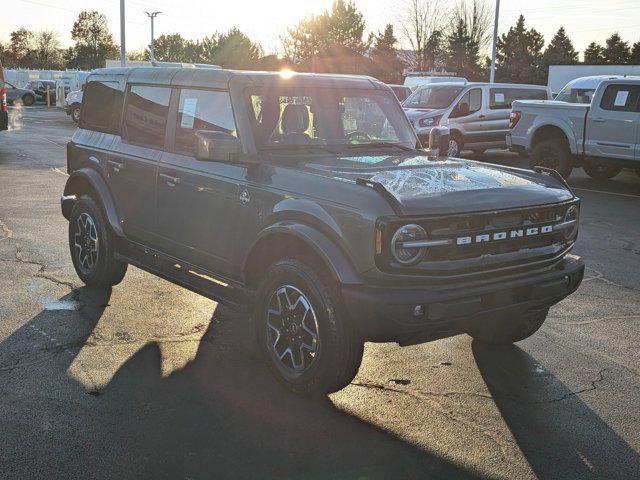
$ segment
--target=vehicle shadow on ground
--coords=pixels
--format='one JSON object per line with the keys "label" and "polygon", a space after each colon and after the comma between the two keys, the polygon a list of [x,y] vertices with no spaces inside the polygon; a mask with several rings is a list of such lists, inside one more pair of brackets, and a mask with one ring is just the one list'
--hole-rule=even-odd
{"label": "vehicle shadow on ground", "polygon": [[[38,331],[46,332],[63,321],[64,331],[75,331],[77,337],[56,347],[56,358],[47,357],[35,365],[17,367],[21,383],[27,375],[37,378],[27,390],[15,395],[16,417],[13,422],[1,422],[4,440],[0,440],[0,472],[6,468],[3,478],[27,478],[29,472],[52,478],[295,478],[314,479],[337,478],[381,479],[396,478],[481,478],[475,474],[337,409],[329,398],[309,399],[290,394],[278,384],[248,346],[251,328],[234,315],[219,309],[199,343],[197,357],[183,369],[163,378],[160,370],[162,351],[157,343],[147,344],[122,364],[108,385],[98,391],[90,389],[67,373],[84,343],[91,340],[91,334],[109,300],[109,292],[97,292],[81,287],[61,300],[79,299],[83,305],[80,311],[66,314],[45,310],[0,344],[0,366],[22,353],[11,349],[32,345],[31,337]],[[39,386],[38,377],[49,383],[71,381],[73,388],[61,390],[53,400],[48,385]],[[43,379],[53,363],[60,372],[60,380]],[[14,378],[0,381],[4,388],[21,389]],[[109,362],[108,348],[95,353]]]}
{"label": "vehicle shadow on ground", "polygon": [[[517,346],[493,347],[474,341],[472,345],[474,357],[484,380],[502,416],[536,476],[541,479],[632,478],[640,478],[640,456],[572,391],[550,373],[537,361]],[[591,384],[584,387],[581,391],[596,389],[606,373],[601,371]]]}

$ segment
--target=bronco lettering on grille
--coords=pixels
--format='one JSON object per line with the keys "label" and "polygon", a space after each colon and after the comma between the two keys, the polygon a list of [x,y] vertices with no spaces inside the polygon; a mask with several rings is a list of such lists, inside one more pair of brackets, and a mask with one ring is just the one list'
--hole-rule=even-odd
{"label": "bronco lettering on grille", "polygon": [[544,234],[553,233],[553,225],[544,225],[546,226],[532,227],[524,229],[516,229],[514,230],[497,232],[489,234],[480,234],[473,236],[466,236],[456,238],[456,245],[465,245],[477,243],[491,242],[495,241],[504,240],[508,238],[513,239],[528,236],[534,236]]}

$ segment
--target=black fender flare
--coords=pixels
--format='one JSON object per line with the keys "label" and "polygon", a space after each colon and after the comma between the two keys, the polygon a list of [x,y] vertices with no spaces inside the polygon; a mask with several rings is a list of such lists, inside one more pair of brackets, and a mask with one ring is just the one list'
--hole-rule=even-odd
{"label": "black fender flare", "polygon": [[102,207],[108,222],[114,234],[120,237],[124,237],[124,233],[120,224],[114,201],[108,186],[101,174],[91,168],[82,168],[73,172],[68,178],[65,186],[62,204],[62,212],[64,217],[69,219],[74,202],[65,202],[65,200],[80,193],[85,193],[92,192],[99,198],[94,198]]}
{"label": "black fender flare", "polygon": [[284,220],[271,225],[262,230],[251,247],[243,262],[243,272],[247,272],[252,258],[252,254],[258,246],[274,236],[283,234],[290,235],[302,241],[320,257],[336,281],[342,284],[363,284],[348,256],[338,245],[322,232],[308,224]]}

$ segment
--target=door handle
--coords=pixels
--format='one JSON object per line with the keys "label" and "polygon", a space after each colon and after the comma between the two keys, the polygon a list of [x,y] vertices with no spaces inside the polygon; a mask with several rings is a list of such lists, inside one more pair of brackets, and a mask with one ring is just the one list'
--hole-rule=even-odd
{"label": "door handle", "polygon": [[481,114],[477,117],[480,119],[484,119],[485,117],[485,115],[483,114]]}
{"label": "door handle", "polygon": [[111,160],[109,160],[108,163],[113,169],[115,173],[117,173],[125,167],[125,164],[123,163]]}
{"label": "door handle", "polygon": [[604,123],[607,121],[603,118],[594,118],[591,120],[595,123]]}
{"label": "door handle", "polygon": [[159,176],[165,180],[167,185],[171,187],[173,187],[180,183],[180,178],[175,176],[170,175],[168,174],[160,173]]}

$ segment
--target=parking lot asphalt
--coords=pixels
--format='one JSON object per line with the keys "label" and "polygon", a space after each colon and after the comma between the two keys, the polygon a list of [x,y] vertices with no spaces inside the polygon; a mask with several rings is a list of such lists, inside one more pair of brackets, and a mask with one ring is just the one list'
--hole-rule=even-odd
{"label": "parking lot asphalt", "polygon": [[[611,181],[594,181],[577,169],[569,181],[583,201],[580,238],[573,252],[583,257],[588,271],[579,291],[554,308],[539,333],[513,347],[485,348],[464,335],[403,349],[395,344],[367,344],[361,370],[351,385],[330,397],[310,400],[289,394],[276,383],[257,354],[247,318],[218,307],[212,302],[130,266],[124,282],[107,292],[84,288],[72,269],[67,243],[67,223],[60,214],[59,199],[66,179],[64,149],[75,127],[60,110],[37,107],[10,110],[12,131],[0,133],[0,479],[53,478],[287,478],[322,479],[481,478],[640,479],[640,177],[627,170]],[[506,152],[487,152],[481,160],[523,166],[527,162]]]}

